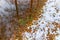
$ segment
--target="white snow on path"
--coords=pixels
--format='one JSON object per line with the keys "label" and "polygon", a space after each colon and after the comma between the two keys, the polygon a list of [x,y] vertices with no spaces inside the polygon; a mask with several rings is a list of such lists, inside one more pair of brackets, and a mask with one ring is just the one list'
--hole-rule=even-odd
{"label": "white snow on path", "polygon": [[[47,5],[43,6],[43,13],[41,18],[37,18],[39,19],[35,22],[39,24],[35,25],[37,24],[33,23],[34,24],[30,26],[32,31],[30,32],[32,33],[28,32],[23,33],[23,40],[49,40],[47,38],[48,36],[47,35],[48,33],[53,35],[54,34],[55,35],[59,34],[60,35],[60,28],[56,28],[56,31],[52,31],[55,29],[55,25],[51,24],[54,22],[58,23],[59,25],[60,23],[60,0],[47,0],[46,4]],[[56,36],[54,40],[60,40],[60,36],[57,36]],[[35,32],[34,33],[34,31],[35,31]],[[48,31],[49,31],[50,32],[48,32]]]}

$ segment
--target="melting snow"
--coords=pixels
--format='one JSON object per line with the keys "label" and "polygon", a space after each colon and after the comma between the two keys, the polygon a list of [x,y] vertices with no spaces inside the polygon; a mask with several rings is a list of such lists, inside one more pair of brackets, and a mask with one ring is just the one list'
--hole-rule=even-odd
{"label": "melting snow", "polygon": [[[32,30],[31,33],[30,32],[25,32],[25,33],[23,33],[23,40],[47,40],[47,37],[48,37],[47,34],[50,33],[50,34],[59,34],[58,36],[55,37],[55,40],[60,40],[60,28],[57,28],[56,32],[55,31],[53,32],[54,29],[55,29],[55,26],[52,24],[53,22],[59,23],[60,24],[60,0],[47,0],[46,5],[45,6],[43,6],[43,11],[44,13],[43,13],[41,18],[38,18],[38,20],[36,21],[38,24],[36,25],[35,24],[31,25],[31,29]],[[10,3],[8,4],[8,2],[6,2],[6,0],[0,0],[0,16],[2,16],[3,17],[4,15],[8,15],[9,12],[7,12],[5,10],[7,8],[7,9],[11,9],[11,6],[12,6],[12,8],[15,8],[15,6],[11,4],[10,6]],[[7,20],[5,18],[3,18],[3,21],[6,20],[7,23]],[[8,24],[7,26],[11,24]],[[11,33],[9,32],[8,34]],[[17,38],[16,40],[18,40]],[[24,0],[21,0],[24,1]],[[36,31],[34,32],[34,31]],[[48,31],[50,31],[48,32]],[[0,21],[1,22],[1,21]],[[9,35],[8,36],[9,36]]]}
{"label": "melting snow", "polygon": [[[48,35],[47,37],[48,32],[50,34],[56,34],[54,35],[59,34],[60,35],[60,31],[59,33],[60,29],[60,28],[57,28],[56,32],[52,30],[56,29],[55,28],[55,26],[51,23],[55,22],[59,24],[60,24],[60,0],[47,0],[47,2],[45,4],[47,5],[43,6],[43,12],[45,13],[43,13],[41,18],[37,18],[39,19],[35,22],[39,23],[37,25],[35,24],[31,25],[31,31],[32,29],[31,33],[27,32],[23,33],[23,35],[24,33],[23,38],[26,38],[22,40],[49,40],[47,39]],[[55,40],[60,40],[60,36],[57,36],[56,36]],[[34,33],[34,31],[35,31],[35,32]]]}

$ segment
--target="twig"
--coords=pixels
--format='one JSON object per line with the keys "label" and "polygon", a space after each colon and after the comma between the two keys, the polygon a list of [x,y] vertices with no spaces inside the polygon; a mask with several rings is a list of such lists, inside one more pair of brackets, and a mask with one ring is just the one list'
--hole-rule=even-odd
{"label": "twig", "polygon": [[17,0],[15,0],[16,11],[17,17],[19,16],[18,13],[18,5],[17,7],[18,3],[17,5]]}

